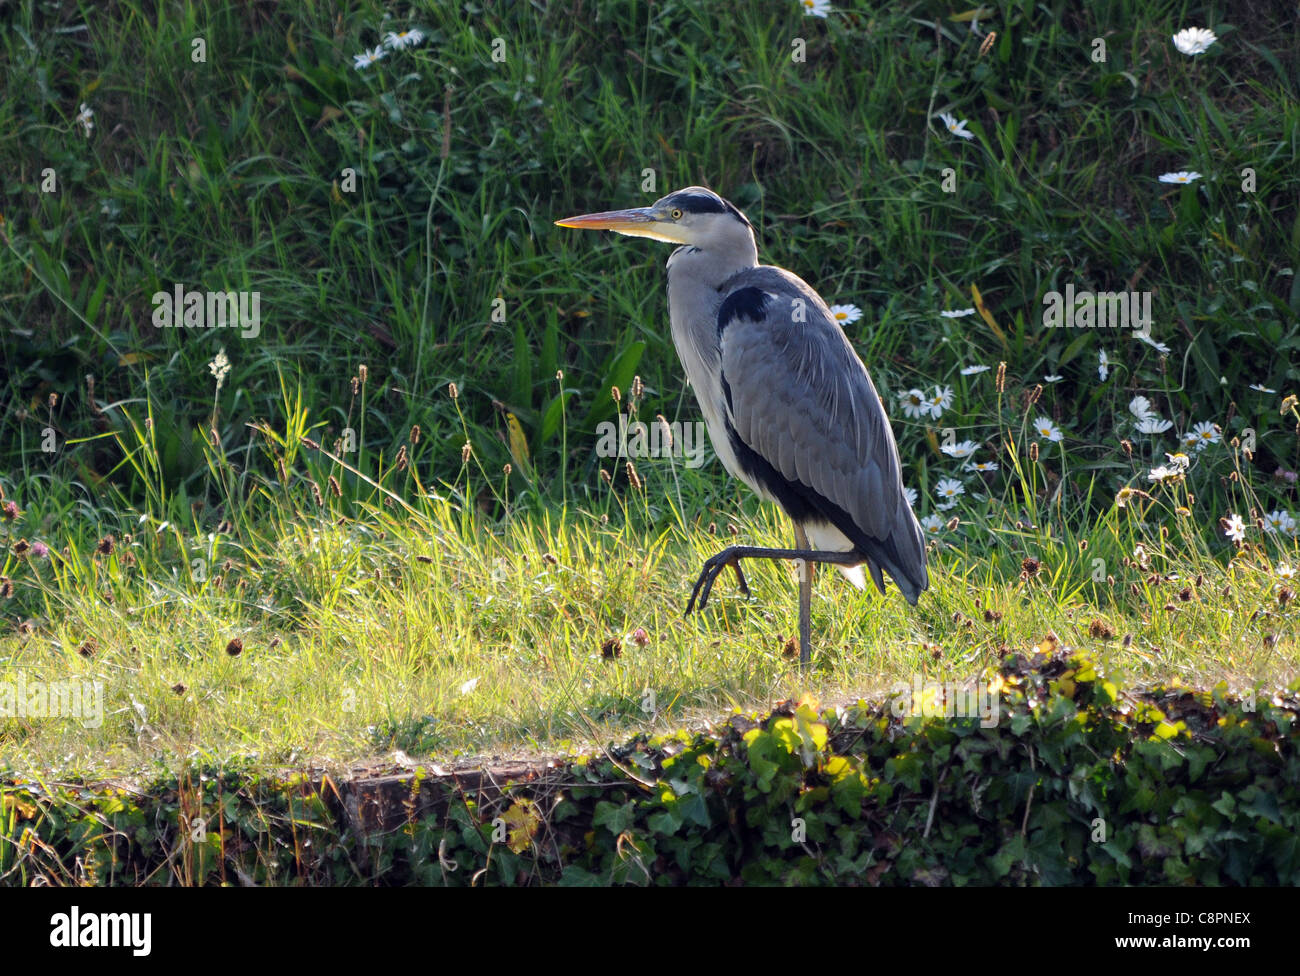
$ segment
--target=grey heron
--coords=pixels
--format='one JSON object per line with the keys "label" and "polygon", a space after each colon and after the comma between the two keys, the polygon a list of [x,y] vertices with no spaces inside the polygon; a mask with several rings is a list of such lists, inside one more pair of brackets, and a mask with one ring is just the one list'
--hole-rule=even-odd
{"label": "grey heron", "polygon": [[824,301],[806,282],[784,268],[759,265],[754,227],[740,210],[709,189],[693,186],[672,192],[648,207],[588,214],[555,221],[568,228],[605,230],[677,244],[667,262],[669,315],[674,344],[705,420],[713,448],[727,470],[763,498],[778,503],[794,523],[795,549],[731,546],[706,561],[685,611],[705,607],[716,578],[728,566],[734,567],[741,591],[748,594],[740,559],[800,559],[800,664],[810,661],[811,563],[835,564],[859,589],[865,589],[864,564],[882,595],[885,591],[882,570],[890,575],[910,605],[928,588],[924,537],[903,488],[899,452],[885,411],[867,370]]}

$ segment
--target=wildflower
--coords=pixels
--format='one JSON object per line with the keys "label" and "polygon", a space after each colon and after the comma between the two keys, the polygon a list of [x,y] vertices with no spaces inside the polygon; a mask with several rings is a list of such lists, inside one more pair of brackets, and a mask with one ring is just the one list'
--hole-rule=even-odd
{"label": "wildflower", "polygon": [[1295,578],[1297,570],[1288,564],[1280,564],[1275,571],[1278,578],[1284,580],[1289,581]]}
{"label": "wildflower", "polygon": [[1034,424],[1034,430],[1040,436],[1052,442],[1059,442],[1063,439],[1063,435],[1060,429],[1049,419],[1045,417],[1038,417]]}
{"label": "wildflower", "polygon": [[1168,184],[1190,184],[1201,178],[1201,173],[1194,171],[1178,171],[1162,174],[1159,178],[1160,182]]}
{"label": "wildflower", "polygon": [[1129,403],[1128,410],[1140,421],[1156,415],[1155,414],[1148,399],[1142,396],[1136,396]]}
{"label": "wildflower", "polygon": [[354,56],[354,69],[360,71],[372,65],[386,55],[387,51],[381,46],[377,46],[371,51],[363,50],[363,52]]}
{"label": "wildflower", "polygon": [[988,371],[991,367],[984,365],[972,365],[961,368],[960,374],[964,376],[976,375]]}
{"label": "wildflower", "polygon": [[967,440],[962,442],[941,447],[942,452],[952,457],[959,459],[965,458],[971,456],[979,446],[975,441]]}
{"label": "wildflower", "polygon": [[1048,383],[1055,383],[1060,381],[1063,379],[1062,375],[1055,374],[1044,375],[1044,381]]}
{"label": "wildflower", "polygon": [[800,0],[801,5],[804,9],[805,15],[826,18],[831,10],[831,6],[828,0]]}
{"label": "wildflower", "polygon": [[399,33],[389,32],[385,38],[385,43],[389,48],[394,50],[417,45],[423,41],[425,37],[424,33],[418,29],[413,29]]}
{"label": "wildflower", "polygon": [[972,306],[964,309],[950,310],[945,310],[940,312],[941,317],[952,319],[961,318],[974,314],[975,310]]}
{"label": "wildflower", "polygon": [[964,466],[964,470],[972,472],[993,472],[1000,469],[996,461],[988,461],[986,462],[969,462]]}
{"label": "wildflower", "polygon": [[1169,480],[1175,480],[1182,477],[1185,471],[1178,467],[1169,467],[1161,465],[1155,468],[1150,471],[1147,476],[1148,480],[1152,482],[1163,482]]}
{"label": "wildflower", "polygon": [[951,406],[953,398],[953,392],[951,387],[940,387],[936,386],[933,393],[928,400],[928,409],[932,417],[937,419],[941,416],[942,412]]}
{"label": "wildflower", "polygon": [[919,499],[919,497],[916,489],[908,487],[903,491],[910,507],[915,507]]}
{"label": "wildflower", "polygon": [[862,311],[855,305],[849,304],[847,305],[834,305],[830,307],[830,311],[835,321],[842,327],[848,324],[852,324],[862,318]]}
{"label": "wildflower", "polygon": [[901,404],[904,412],[907,417],[915,418],[922,417],[929,412],[929,407],[922,391],[918,389],[912,389],[900,395]]}
{"label": "wildflower", "polygon": [[1178,469],[1185,471],[1190,465],[1190,458],[1182,452],[1173,454],[1166,454],[1166,457],[1172,466]]}
{"label": "wildflower", "polygon": [[49,547],[44,543],[39,541],[31,542],[31,555],[36,558],[43,558],[49,555]]}
{"label": "wildflower", "polygon": [[226,356],[223,345],[219,350],[217,354],[212,361],[208,364],[211,373],[216,379],[216,391],[219,392],[231,368],[231,364]]}
{"label": "wildflower", "polygon": [[941,113],[940,118],[949,132],[954,135],[967,140],[973,139],[975,135],[966,130],[967,120],[958,121],[953,115],[945,113]]}
{"label": "wildflower", "polygon": [[920,520],[920,524],[925,533],[931,535],[938,534],[944,527],[944,521],[938,514],[931,514]]}
{"label": "wildflower", "polygon": [[1218,40],[1212,29],[1194,27],[1181,30],[1171,38],[1177,50],[1187,56],[1193,56],[1203,53]]}
{"label": "wildflower", "polygon": [[86,137],[89,138],[90,134],[94,127],[93,120],[93,111],[84,102],[79,105],[79,114],[74,118],[74,123],[82,126]]}
{"label": "wildflower", "polygon": [[1171,350],[1166,344],[1157,342],[1150,338],[1149,336],[1136,331],[1133,335],[1134,339],[1144,342],[1163,355],[1169,355]]}
{"label": "wildflower", "polygon": [[1166,420],[1153,415],[1142,419],[1137,425],[1136,429],[1138,433],[1147,434],[1158,434],[1166,432],[1173,426],[1172,421]]}
{"label": "wildflower", "polygon": [[936,488],[936,493],[938,497],[946,501],[950,501],[955,504],[955,499],[964,493],[964,487],[960,480],[948,478],[940,480]]}
{"label": "wildflower", "polygon": [[459,689],[462,696],[470,694],[476,687],[480,680],[480,677],[474,677],[461,684]]}
{"label": "wildflower", "polygon": [[1108,356],[1105,350],[1099,350],[1099,366],[1098,366],[1099,380],[1104,382],[1108,378],[1109,368],[1109,361]]}
{"label": "wildflower", "polygon": [[1252,384],[1248,389],[1268,394],[1275,394],[1279,391],[1267,387],[1262,384]]}
{"label": "wildflower", "polygon": [[1271,535],[1280,532],[1288,534],[1291,526],[1295,520],[1287,511],[1276,510],[1264,516],[1264,530]]}
{"label": "wildflower", "polygon": [[1241,517],[1235,514],[1231,514],[1227,519],[1221,522],[1224,528],[1224,533],[1229,539],[1239,543],[1244,540],[1245,525]]}
{"label": "wildflower", "polygon": [[1212,422],[1207,421],[1196,424],[1192,433],[1196,439],[1196,447],[1198,451],[1212,444],[1218,443],[1221,439],[1219,431]]}
{"label": "wildflower", "polygon": [[644,647],[648,644],[650,639],[647,631],[642,627],[638,627],[633,632],[631,636],[631,641],[640,647]]}

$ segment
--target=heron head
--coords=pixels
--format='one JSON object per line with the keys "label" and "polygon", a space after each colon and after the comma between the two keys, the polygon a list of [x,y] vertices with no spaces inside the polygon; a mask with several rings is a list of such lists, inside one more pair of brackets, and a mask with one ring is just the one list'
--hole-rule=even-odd
{"label": "heron head", "polygon": [[581,215],[556,221],[556,225],[574,228],[610,230],[623,234],[696,247],[702,250],[721,249],[747,245],[752,248],[754,238],[752,225],[736,207],[712,191],[702,187],[694,186],[674,191],[648,207]]}

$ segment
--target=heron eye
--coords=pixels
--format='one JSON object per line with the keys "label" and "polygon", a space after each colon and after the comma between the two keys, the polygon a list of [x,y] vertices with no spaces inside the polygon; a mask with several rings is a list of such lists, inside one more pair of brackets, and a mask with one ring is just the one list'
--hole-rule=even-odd
{"label": "heron eye", "polygon": [[673,220],[678,220],[682,218],[683,214],[682,209],[675,208],[672,209],[670,214]]}

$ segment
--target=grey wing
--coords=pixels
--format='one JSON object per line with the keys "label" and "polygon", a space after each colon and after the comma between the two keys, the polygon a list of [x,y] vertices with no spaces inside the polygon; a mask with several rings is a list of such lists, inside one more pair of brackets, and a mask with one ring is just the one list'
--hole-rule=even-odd
{"label": "grey wing", "polygon": [[868,372],[820,297],[804,281],[781,269],[762,266],[730,279],[718,316],[719,344],[730,439],[738,461],[796,521],[825,521],[835,525],[864,557],[877,587],[884,591],[880,570],[888,571],[908,601],[913,604],[928,585],[923,534],[904,493],[898,450],[884,410]]}

